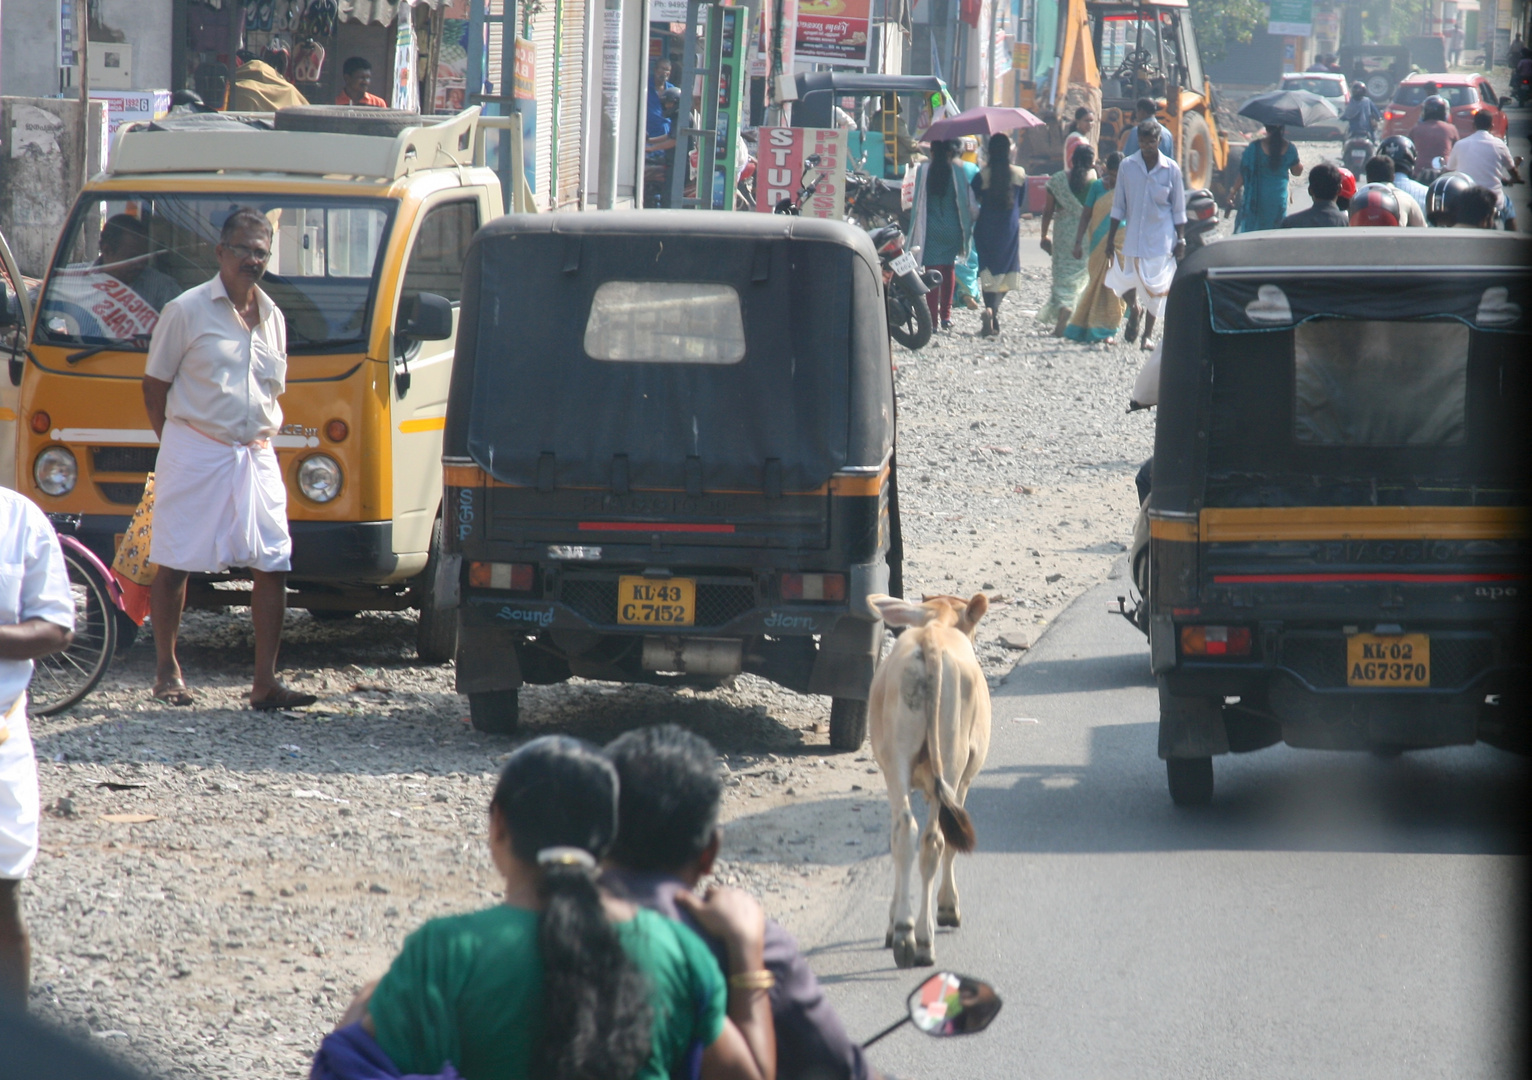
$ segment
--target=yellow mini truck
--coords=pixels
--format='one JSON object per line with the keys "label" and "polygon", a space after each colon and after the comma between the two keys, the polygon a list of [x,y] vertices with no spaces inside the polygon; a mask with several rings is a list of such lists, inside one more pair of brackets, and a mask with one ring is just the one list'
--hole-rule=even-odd
{"label": "yellow mini truck", "polygon": [[[77,200],[39,295],[26,349],[10,365],[11,382],[19,384],[17,487],[50,512],[79,515],[79,538],[110,561],[156,462],[157,443],[140,396],[147,346],[162,304],[217,273],[214,251],[224,219],[237,207],[253,206],[273,223],[273,254],[262,286],[285,314],[289,350],[281,432],[274,440],[288,488],[293,545],[290,603],[321,617],[342,617],[361,610],[420,609],[417,649],[424,660],[445,661],[454,655],[455,622],[438,611],[431,597],[440,531],[442,430],[453,358],[462,263],[478,226],[503,213],[498,177],[483,164],[482,127],[477,108],[437,123],[400,112],[309,107],[251,121],[217,116],[167,120],[119,133],[109,170],[91,180]],[[212,608],[248,602],[236,572],[194,580],[188,604]]]}

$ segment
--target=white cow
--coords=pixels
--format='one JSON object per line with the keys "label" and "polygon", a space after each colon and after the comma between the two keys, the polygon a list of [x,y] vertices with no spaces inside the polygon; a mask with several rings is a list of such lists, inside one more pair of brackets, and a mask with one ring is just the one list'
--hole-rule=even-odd
{"label": "white cow", "polygon": [[[957,927],[961,923],[953,864],[955,852],[972,852],[976,839],[972,821],[963,806],[969,786],[985,762],[990,735],[991,707],[987,684],[971,645],[976,625],[987,610],[987,598],[981,593],[966,601],[950,596],[927,597],[920,605],[878,593],[868,598],[869,606],[887,625],[909,627],[877,669],[868,698],[871,747],[886,780],[891,811],[891,848],[895,865],[895,886],[885,947],[893,947],[897,966],[934,965],[934,930],[931,909],[932,887],[939,861],[943,877],[937,899],[936,924]],[[916,853],[917,824],[909,802],[913,789],[923,791],[929,810],[926,828],[920,835],[921,904],[918,922],[912,920],[908,896],[910,872]]]}

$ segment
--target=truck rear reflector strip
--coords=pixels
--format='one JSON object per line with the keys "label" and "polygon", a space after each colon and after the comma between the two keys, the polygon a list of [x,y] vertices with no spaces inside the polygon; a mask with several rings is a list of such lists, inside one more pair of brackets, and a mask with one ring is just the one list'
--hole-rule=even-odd
{"label": "truck rear reflector strip", "polygon": [[674,533],[691,533],[732,534],[736,531],[734,524],[629,522],[590,522],[583,521],[578,523],[579,531],[613,532]]}
{"label": "truck rear reflector strip", "polygon": [[1419,584],[1466,584],[1522,580],[1522,574],[1440,574],[1418,573],[1381,573],[1299,573],[1214,575],[1214,584],[1322,584],[1376,582]]}

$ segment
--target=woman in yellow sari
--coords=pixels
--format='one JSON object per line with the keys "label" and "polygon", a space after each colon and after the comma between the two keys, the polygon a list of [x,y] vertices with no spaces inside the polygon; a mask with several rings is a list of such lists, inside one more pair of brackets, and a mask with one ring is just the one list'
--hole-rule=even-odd
{"label": "woman in yellow sari", "polygon": [[[1076,302],[1070,321],[1063,332],[1067,340],[1091,343],[1098,342],[1113,343],[1123,319],[1125,309],[1122,300],[1103,282],[1111,262],[1105,243],[1111,219],[1112,194],[1122,154],[1113,151],[1105,158],[1102,174],[1090,187],[1082,200],[1083,208],[1074,242],[1075,257],[1080,258],[1089,237],[1088,282]],[[1116,252],[1120,252],[1125,231],[1119,228],[1114,246]]]}

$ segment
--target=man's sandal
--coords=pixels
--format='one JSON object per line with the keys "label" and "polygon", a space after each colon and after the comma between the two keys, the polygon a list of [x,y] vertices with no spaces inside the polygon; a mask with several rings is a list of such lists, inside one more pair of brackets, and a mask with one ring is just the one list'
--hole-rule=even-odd
{"label": "man's sandal", "polygon": [[251,697],[249,706],[256,711],[271,711],[300,708],[310,706],[316,703],[318,699],[316,695],[297,691],[280,684],[271,693],[258,701]]}
{"label": "man's sandal", "polygon": [[152,698],[157,701],[177,707],[185,707],[195,704],[195,700],[182,679],[178,678],[164,683],[157,683],[152,690]]}

